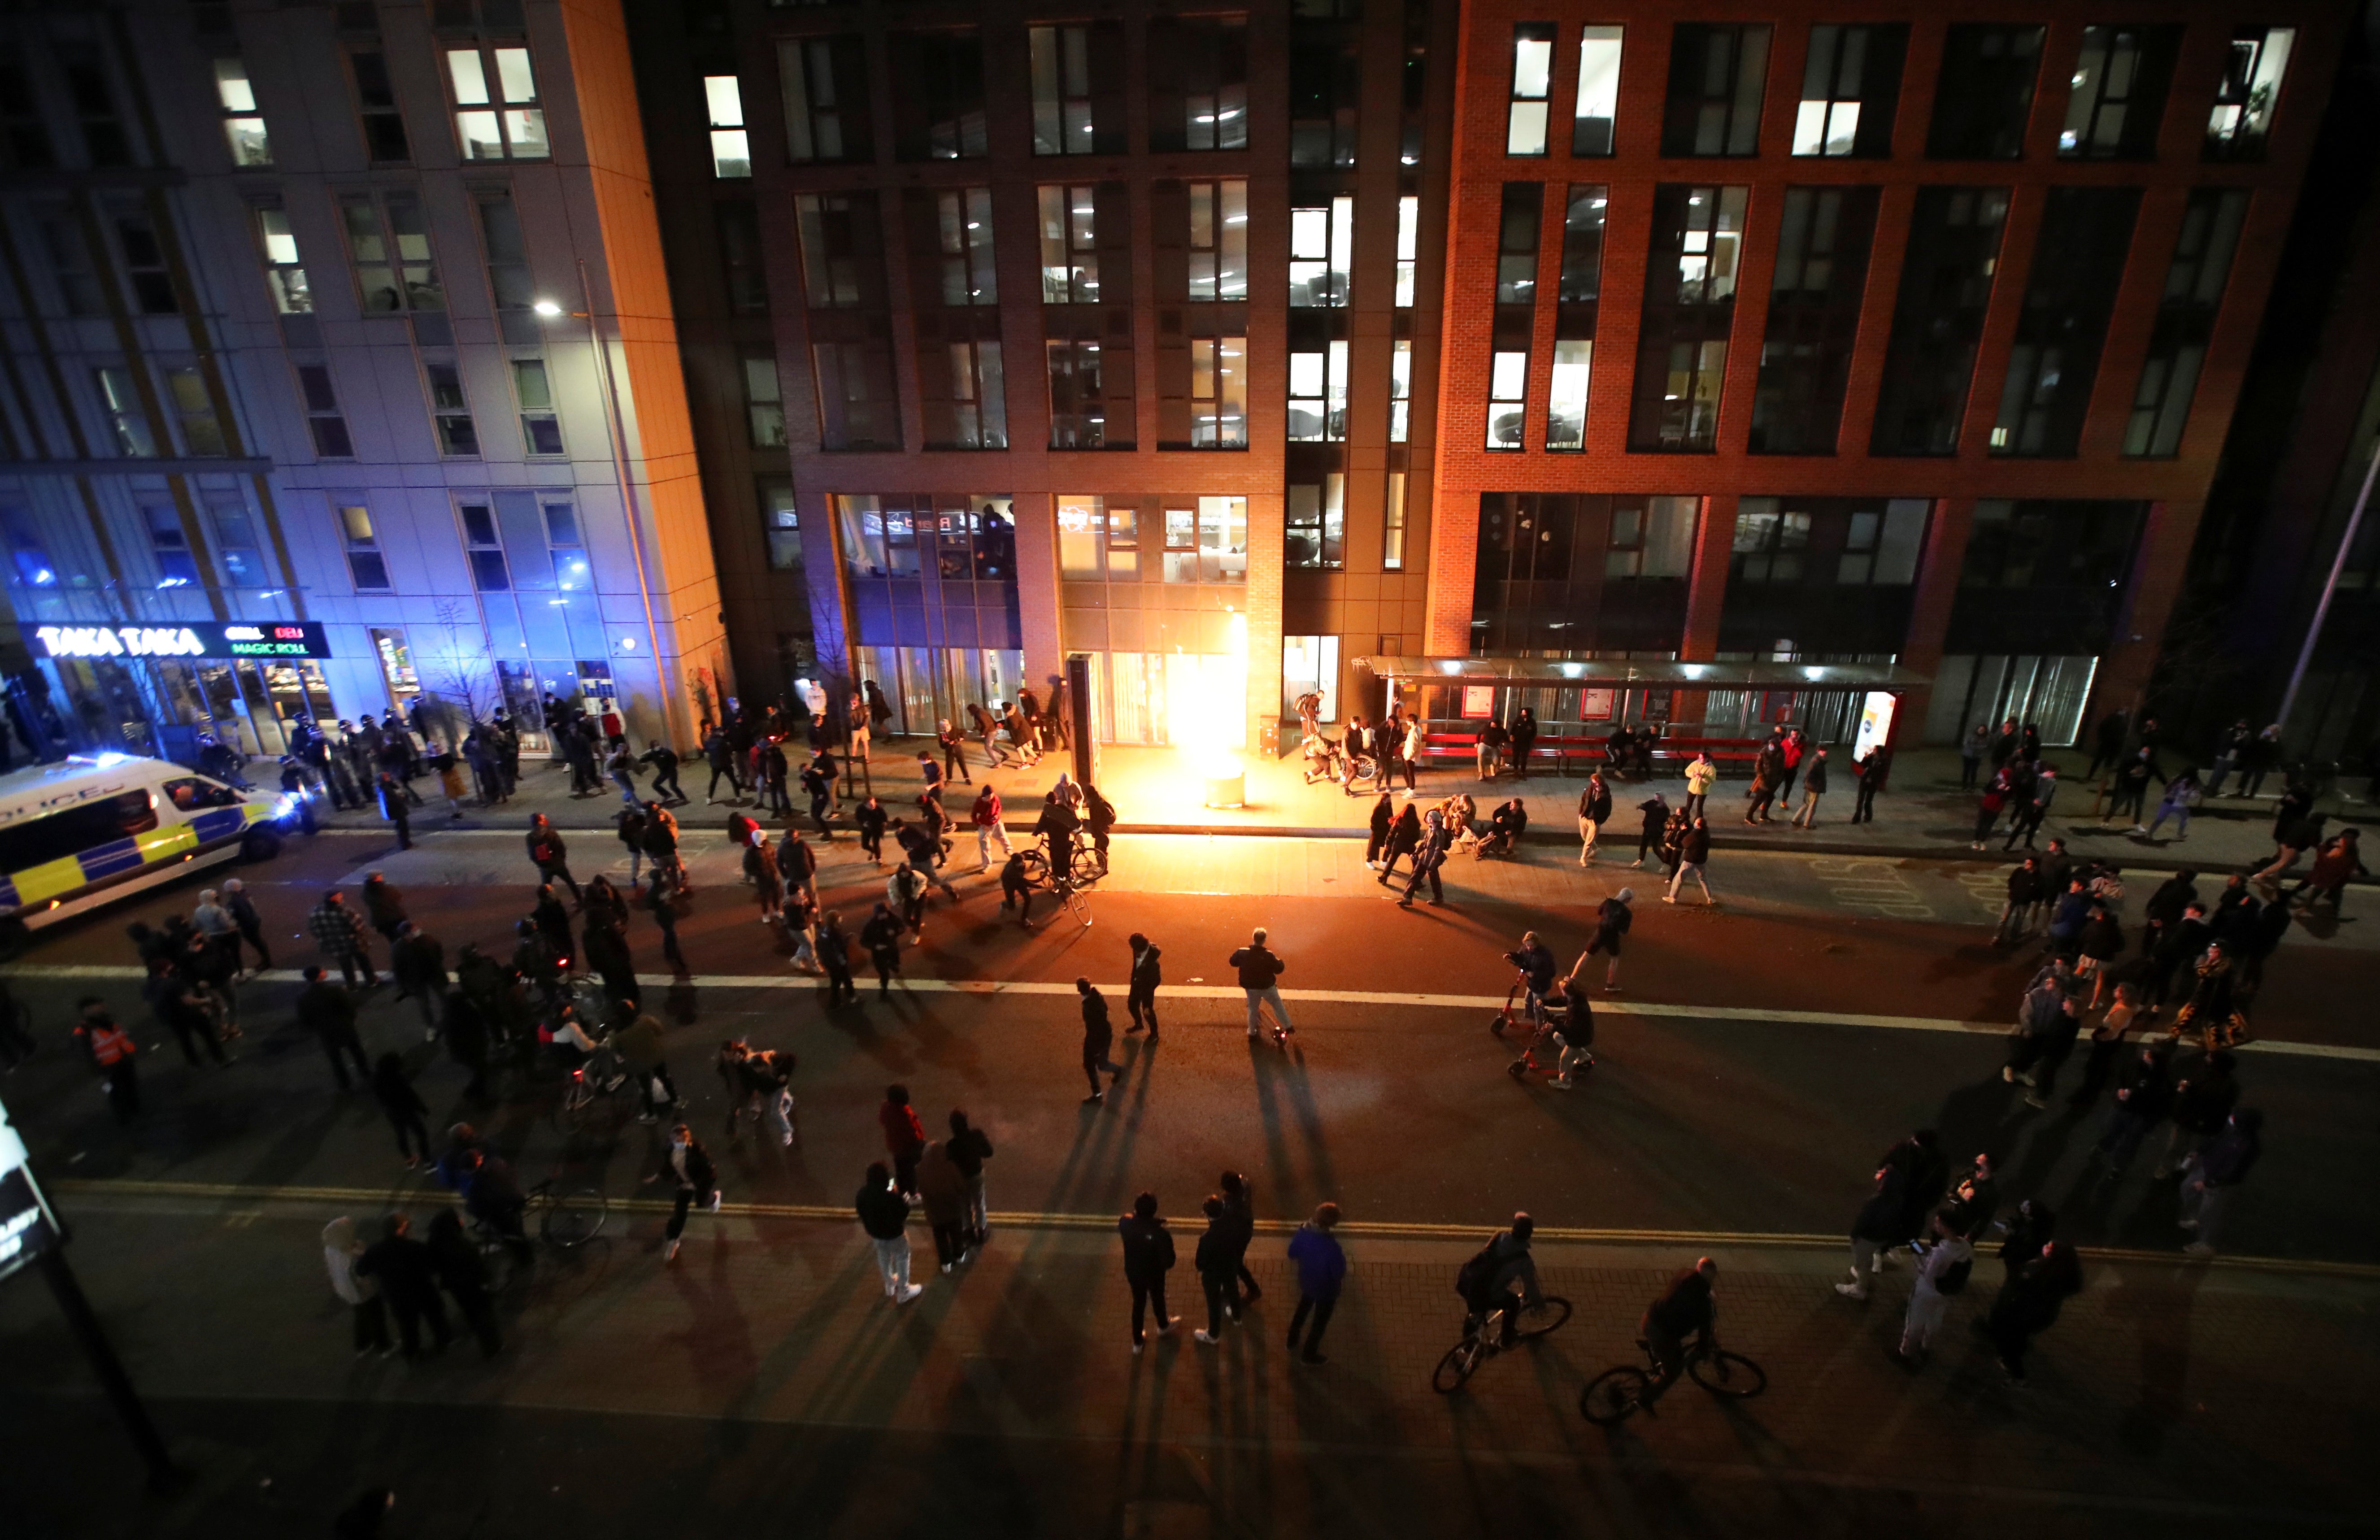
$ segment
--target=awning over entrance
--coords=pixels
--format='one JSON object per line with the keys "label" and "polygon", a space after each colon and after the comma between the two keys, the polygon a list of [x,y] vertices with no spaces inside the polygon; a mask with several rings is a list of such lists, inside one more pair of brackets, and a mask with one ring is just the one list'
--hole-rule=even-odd
{"label": "awning over entrance", "polygon": [[1439,684],[1556,687],[1567,685],[1807,693],[1900,691],[1930,684],[1930,678],[1895,664],[1825,664],[1753,661],[1699,662],[1636,660],[1551,660],[1510,658],[1380,656],[1354,658],[1354,664],[1385,680],[1407,679]]}

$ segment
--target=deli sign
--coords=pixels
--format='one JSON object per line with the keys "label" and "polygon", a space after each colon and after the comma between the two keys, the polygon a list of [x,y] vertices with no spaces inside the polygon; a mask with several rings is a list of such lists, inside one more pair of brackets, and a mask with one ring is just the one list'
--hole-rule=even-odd
{"label": "deli sign", "polygon": [[322,624],[310,622],[268,621],[152,625],[42,625],[30,631],[40,655],[56,659],[143,658],[327,658],[332,656]]}

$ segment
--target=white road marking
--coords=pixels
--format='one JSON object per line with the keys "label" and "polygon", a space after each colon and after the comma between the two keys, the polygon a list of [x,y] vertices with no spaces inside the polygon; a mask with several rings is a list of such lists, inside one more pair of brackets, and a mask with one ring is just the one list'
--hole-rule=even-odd
{"label": "white road marking", "polygon": [[[2009,1022],[1597,1000],[1592,1002],[1596,1015],[1791,1025],[1801,1025],[2002,1037],[2011,1030]],[[1284,1000],[1304,1003],[1492,1012],[1504,1008],[1505,997],[1493,995],[1348,991],[1283,988]],[[904,993],[976,996],[1073,997],[1076,991],[1071,982],[902,978],[898,987]],[[679,984],[714,989],[817,990],[820,980],[806,975],[700,975],[680,979],[670,974],[639,974],[638,982],[662,988]],[[0,969],[0,976],[40,980],[133,980],[146,978],[144,970],[131,965],[15,964]],[[2380,1049],[2261,1039],[2243,1044],[2240,1051],[2344,1061],[2380,1063]],[[1241,1001],[1245,995],[1237,986],[1168,985],[1161,998]],[[304,976],[297,970],[274,970],[261,976],[266,982],[298,984]]]}

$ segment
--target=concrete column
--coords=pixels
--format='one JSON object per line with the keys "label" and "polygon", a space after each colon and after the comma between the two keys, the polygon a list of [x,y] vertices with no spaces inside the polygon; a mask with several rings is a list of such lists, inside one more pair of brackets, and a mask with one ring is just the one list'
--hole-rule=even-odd
{"label": "concrete column", "polygon": [[[1945,639],[1976,503],[1973,498],[1937,499],[1912,594],[1912,621],[1902,651],[1901,665],[1932,680],[1941,668]],[[1906,691],[1897,712],[1891,741],[1895,748],[1912,746],[1921,741],[1933,693],[1931,685]]]}

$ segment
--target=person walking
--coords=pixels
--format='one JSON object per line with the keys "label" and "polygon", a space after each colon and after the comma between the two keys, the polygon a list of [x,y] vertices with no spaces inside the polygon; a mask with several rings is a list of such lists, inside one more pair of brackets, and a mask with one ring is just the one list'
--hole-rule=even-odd
{"label": "person walking", "polygon": [[382,1239],[367,1248],[354,1265],[355,1274],[372,1282],[395,1317],[404,1355],[410,1361],[421,1357],[420,1328],[427,1322],[439,1352],[443,1351],[453,1340],[438,1293],[435,1262],[427,1245],[412,1238],[410,1216],[401,1211],[388,1215],[382,1223]]}
{"label": "person walking", "polygon": [[349,985],[364,988],[377,987],[379,980],[370,958],[365,920],[346,905],[343,892],[330,889],[309,916],[308,928],[321,952],[337,964]]}
{"label": "person walking", "polygon": [[1640,845],[1636,859],[1631,864],[1633,868],[1642,868],[1646,854],[1657,852],[1660,848],[1672,812],[1662,794],[1656,792],[1646,800],[1639,805],[1640,821]]}
{"label": "person walking", "polygon": [[572,892],[575,904],[583,903],[583,895],[578,884],[568,869],[566,842],[543,813],[534,814],[524,842],[527,853],[536,868],[540,885],[561,882]]}
{"label": "person walking", "polygon": [[2044,1244],[2039,1254],[2011,1270],[1985,1317],[1975,1324],[1977,1332],[1992,1341],[2008,1381],[2014,1387],[2026,1384],[2025,1361],[2033,1339],[2056,1322],[2065,1300],[2082,1290],[2082,1276],[2078,1258],[2070,1243],[2054,1240]]}
{"label": "person walking", "polygon": [[1881,1273],[1888,1249],[1903,1238],[1901,1231],[1912,1170],[1917,1163],[1916,1141],[1929,1136],[1929,1130],[1892,1146],[1879,1162],[1874,1173],[1871,1194],[1854,1217],[1850,1232],[1852,1261],[1849,1279],[1834,1286],[1837,1294],[1864,1303],[1869,1296],[1869,1279]]}
{"label": "person walking", "polygon": [[1368,869],[1382,870],[1382,859],[1396,818],[1393,793],[1384,788],[1379,794],[1370,812],[1365,862]]}
{"label": "person walking", "polygon": [[1415,852],[1412,872],[1398,903],[1400,908],[1410,909],[1423,883],[1427,881],[1432,895],[1426,902],[1434,907],[1443,906],[1444,899],[1441,873],[1455,837],[1454,831],[1444,811],[1434,809],[1427,816],[1426,832]]}
{"label": "person walking", "polygon": [[2180,1229],[2194,1232],[2194,1239],[2183,1248],[2185,1255],[2199,1260],[2215,1256],[2222,1226],[2239,1189],[2261,1156],[2262,1114],[2257,1109],[2242,1108],[2232,1111],[2222,1132],[2204,1150],[2192,1155],[2184,1169],[2180,1191]]}
{"label": "person walking", "polygon": [[857,1003],[858,995],[850,959],[850,940],[844,930],[839,912],[828,912],[820,925],[815,955],[829,982],[827,1003],[829,1007],[844,1002]]}
{"label": "person walking", "polygon": [[676,898],[672,886],[657,879],[647,887],[640,902],[662,935],[662,953],[681,977],[690,971],[681,950],[676,931]]}
{"label": "person walking", "polygon": [[1924,1248],[1898,1345],[1887,1352],[1892,1361],[1912,1371],[1923,1365],[1946,1318],[1950,1296],[1964,1291],[1972,1272],[1974,1250],[1967,1238],[1952,1231],[1945,1216],[1937,1212],[1931,1219],[1931,1239]]}
{"label": "person walking", "polygon": [[1103,1102],[1105,1093],[1098,1078],[1103,1070],[1111,1074],[1112,1084],[1121,1080],[1124,1069],[1109,1059],[1113,1036],[1108,1006],[1101,993],[1084,976],[1075,981],[1081,1002],[1083,1025],[1082,1064],[1091,1089],[1084,1100],[1087,1105]]}
{"label": "person walking", "polygon": [[1791,819],[1791,827],[1812,829],[1816,828],[1816,809],[1828,790],[1828,749],[1819,746],[1803,763],[1803,802]]}
{"label": "person walking", "polygon": [[2219,1049],[2205,1057],[2194,1072],[2177,1085],[2170,1107],[2168,1137],[2152,1177],[2165,1180],[2202,1153],[2225,1131],[2241,1091],[2236,1078],[2237,1056],[2228,1049]]}
{"label": "person walking", "polygon": [[683,1231],[690,1208],[698,1203],[716,1215],[722,1203],[713,1162],[686,1123],[675,1124],[656,1170],[643,1179],[648,1185],[667,1177],[673,1184],[674,1208],[665,1231],[664,1263],[674,1262],[680,1250]]}
{"label": "person walking", "polygon": [[878,1120],[892,1166],[896,1184],[902,1195],[914,1204],[918,1201],[916,1172],[926,1141],[921,1122],[914,1109],[907,1085],[896,1083],[886,1086],[884,1101],[880,1105]]}
{"label": "person walking", "polygon": [[2032,849],[2039,830],[2053,804],[2058,785],[2055,766],[2041,765],[2033,779],[2029,792],[2020,798],[2002,850],[2011,850],[2021,838],[2028,850]]}
{"label": "person walking", "polygon": [[382,1054],[370,1077],[370,1089],[395,1131],[399,1152],[407,1170],[415,1170],[431,1158],[425,1118],[429,1110],[410,1082],[401,1055],[392,1052]]}
{"label": "person walking", "polygon": [[1245,1265],[1245,1255],[1252,1245],[1256,1225],[1252,1190],[1245,1174],[1226,1170],[1220,1176],[1218,1186],[1232,1230],[1237,1262],[1235,1266],[1236,1297],[1231,1305],[1231,1315],[1236,1320],[1247,1305],[1261,1298],[1262,1290]]}
{"label": "person walking", "polygon": [[1679,844],[1679,863],[1672,875],[1668,892],[1662,902],[1674,904],[1686,876],[1692,874],[1701,890],[1706,906],[1715,905],[1715,900],[1707,885],[1704,871],[1709,855],[1710,835],[1706,819],[1696,817]]}
{"label": "person walking", "polygon": [[411,804],[408,800],[408,791],[394,775],[382,770],[374,782],[374,791],[381,817],[395,831],[400,851],[413,848],[409,827]]}
{"label": "person walking", "polygon": [[346,989],[328,981],[321,966],[309,966],[305,971],[306,986],[296,1000],[295,1013],[298,1027],[318,1038],[329,1058],[340,1093],[352,1089],[346,1067],[352,1061],[358,1079],[370,1087],[375,1075],[357,1030],[357,1012],[354,999]]}
{"label": "person walking", "polygon": [[950,1134],[944,1143],[945,1152],[965,1182],[966,1206],[965,1236],[969,1253],[982,1248],[990,1235],[989,1213],[983,1166],[995,1153],[992,1144],[983,1133],[972,1125],[964,1109],[953,1109],[949,1117]]}
{"label": "person walking", "polygon": [[1853,814],[1850,821],[1855,824],[1874,820],[1874,799],[1886,786],[1891,752],[1888,746],[1879,744],[1871,749],[1865,758],[1853,760],[1853,770],[1858,782]]}
{"label": "person walking", "polygon": [[947,1275],[971,1256],[967,1243],[968,1198],[966,1180],[948,1153],[945,1141],[929,1141],[921,1154],[917,1171],[918,1186],[941,1272]]}
{"label": "person walking", "polygon": [[[223,886],[224,907],[236,927],[238,938],[255,952],[257,958],[256,973],[261,973],[273,967],[271,952],[264,940],[261,916],[248,894],[243,880],[234,878],[226,880]],[[233,954],[238,955],[236,943]]]}
{"label": "person walking", "polygon": [[376,1352],[384,1358],[396,1352],[389,1336],[385,1307],[377,1287],[370,1278],[358,1276],[357,1267],[365,1252],[353,1218],[343,1216],[327,1222],[321,1234],[325,1264],[333,1291],[350,1309],[355,1356],[359,1359]]}
{"label": "person walking", "polygon": [[479,1248],[466,1234],[460,1214],[453,1207],[443,1208],[431,1220],[427,1243],[436,1276],[480,1344],[483,1359],[494,1358],[502,1349],[503,1340],[488,1289],[486,1263]]}
{"label": "person walking", "polygon": [[1221,1326],[1227,1308],[1236,1321],[1236,1299],[1233,1284],[1242,1255],[1221,1195],[1210,1194],[1201,1205],[1208,1226],[1199,1240],[1193,1258],[1208,1309],[1208,1325],[1193,1332],[1196,1340],[1204,1346],[1220,1344]]}
{"label": "person walking", "polygon": [[85,1051],[99,1077],[113,1114],[120,1125],[130,1126],[140,1111],[138,1080],[138,1045],[132,1036],[112,1019],[100,997],[86,996],[77,1001],[78,1020],[72,1033]]}
{"label": "person walking", "polygon": [[2043,978],[2025,997],[2019,1032],[2002,1073],[2002,1080],[2027,1085],[2026,1105],[2046,1110],[2059,1066],[2071,1052],[2081,1026],[2082,1003],[2064,978],[2054,975]]}
{"label": "person walking", "polygon": [[1276,982],[1285,969],[1285,963],[1267,946],[1268,931],[1260,927],[1253,930],[1249,946],[1233,951],[1227,963],[1236,970],[1245,997],[1247,1036],[1251,1041],[1259,1037],[1261,1008],[1269,1005],[1275,1019],[1274,1040],[1285,1046],[1286,1037],[1295,1030]]}
{"label": "person walking", "polygon": [[1132,958],[1128,978],[1127,1008],[1131,1024],[1126,1029],[1126,1036],[1137,1033],[1146,1027],[1149,1043],[1159,1042],[1159,1025],[1155,994],[1161,982],[1161,952],[1144,935],[1135,931],[1128,939]]}
{"label": "person walking", "polygon": [[869,1166],[855,1198],[855,1211],[864,1231],[871,1243],[886,1298],[897,1305],[908,1304],[922,1292],[922,1288],[908,1281],[912,1250],[905,1231],[913,1205],[898,1188],[889,1170],[880,1161]]}
{"label": "person walking", "polygon": [[858,937],[859,943],[867,952],[879,976],[880,995],[889,993],[891,980],[900,972],[899,946],[907,928],[886,902],[879,901]]}
{"label": "person walking", "polygon": [[1321,1351],[1322,1340],[1341,1295],[1347,1268],[1345,1253],[1331,1232],[1340,1221],[1341,1210],[1335,1202],[1323,1202],[1288,1243],[1288,1256],[1297,1271],[1301,1297],[1288,1329],[1287,1346],[1297,1352],[1303,1338],[1302,1363],[1318,1367],[1328,1361]]}
{"label": "person walking", "polygon": [[2185,768],[2166,783],[2157,812],[2146,830],[2147,836],[2154,839],[2168,818],[2178,818],[2176,843],[2186,840],[2191,814],[2202,799],[2201,784],[2195,768]]}
{"label": "person walking", "polygon": [[425,1041],[434,1042],[438,1037],[438,1012],[449,979],[442,943],[408,919],[397,925],[391,944],[391,973],[398,988],[397,1000],[414,1000],[423,1024]]}
{"label": "person walking", "polygon": [[1131,1210],[1118,1220],[1124,1274],[1132,1294],[1132,1352],[1137,1356],[1145,1347],[1148,1309],[1153,1304],[1158,1336],[1171,1335],[1180,1319],[1169,1313],[1165,1294],[1166,1276],[1178,1259],[1172,1236],[1158,1212],[1158,1201],[1154,1192],[1144,1191],[1135,1197]]}
{"label": "person walking", "polygon": [[650,738],[648,751],[638,758],[638,761],[650,767],[652,774],[650,791],[652,802],[671,801],[682,803],[690,800],[679,783],[680,756],[662,740]]}
{"label": "person walking", "polygon": [[1598,851],[1598,837],[1601,827],[1609,820],[1612,809],[1612,799],[1609,784],[1604,780],[1601,769],[1591,770],[1588,782],[1581,795],[1578,813],[1578,826],[1583,846],[1578,863],[1583,867],[1592,864]]}
{"label": "person walking", "polygon": [[974,829],[978,842],[980,871],[990,871],[990,849],[996,843],[1006,859],[1015,854],[1004,828],[1002,803],[996,789],[987,778],[969,808],[969,821]]}

